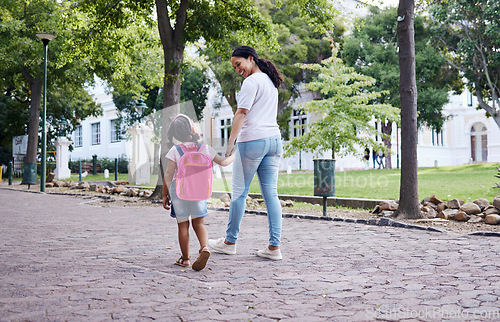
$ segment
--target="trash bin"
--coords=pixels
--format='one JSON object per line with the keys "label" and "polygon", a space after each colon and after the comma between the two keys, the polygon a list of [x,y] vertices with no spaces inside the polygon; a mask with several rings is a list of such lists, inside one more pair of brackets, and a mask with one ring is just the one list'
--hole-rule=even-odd
{"label": "trash bin", "polygon": [[327,216],[327,197],[335,196],[335,159],[313,159],[314,165],[314,195],[323,197],[323,216]]}
{"label": "trash bin", "polygon": [[326,197],[335,196],[335,159],[313,159],[314,165],[314,195],[319,196]]}
{"label": "trash bin", "polygon": [[32,185],[36,184],[37,180],[37,164],[35,163],[24,163],[24,167],[23,178],[22,183],[25,184]]}

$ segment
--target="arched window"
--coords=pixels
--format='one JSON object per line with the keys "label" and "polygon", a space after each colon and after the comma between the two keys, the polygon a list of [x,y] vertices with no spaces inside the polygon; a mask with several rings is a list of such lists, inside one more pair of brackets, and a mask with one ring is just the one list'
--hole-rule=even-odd
{"label": "arched window", "polygon": [[470,134],[470,138],[471,146],[470,144],[471,158],[472,160],[478,162],[487,161],[488,152],[487,145],[487,129],[485,125],[481,123],[476,123],[471,127]]}

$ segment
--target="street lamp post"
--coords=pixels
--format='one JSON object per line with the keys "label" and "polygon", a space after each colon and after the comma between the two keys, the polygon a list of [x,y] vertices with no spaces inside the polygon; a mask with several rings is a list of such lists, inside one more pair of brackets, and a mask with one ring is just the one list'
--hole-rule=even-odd
{"label": "street lamp post", "polygon": [[44,62],[43,85],[43,99],[42,122],[42,137],[41,166],[40,191],[45,193],[46,168],[46,147],[47,143],[46,134],[46,103],[47,81],[47,55],[48,43],[53,39],[57,37],[53,34],[47,33],[37,33],[36,36],[41,39],[44,45]]}

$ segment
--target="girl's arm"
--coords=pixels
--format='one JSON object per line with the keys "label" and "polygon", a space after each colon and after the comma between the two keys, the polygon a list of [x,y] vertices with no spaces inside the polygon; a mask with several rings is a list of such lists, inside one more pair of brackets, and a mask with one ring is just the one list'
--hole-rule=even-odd
{"label": "girl's arm", "polygon": [[226,166],[232,163],[235,159],[235,154],[233,153],[232,155],[226,158],[221,157],[219,154],[216,154],[215,158],[212,160],[216,163],[222,166]]}
{"label": "girl's arm", "polygon": [[233,119],[232,127],[230,135],[228,140],[228,144],[225,156],[228,157],[234,154],[236,140],[242,128],[249,110],[247,109],[242,108],[238,108]]}
{"label": "girl's arm", "polygon": [[172,182],[174,173],[176,168],[176,164],[173,160],[168,160],[167,168],[164,175],[163,180],[162,198],[163,202],[162,203],[164,208],[168,210],[170,209],[169,188]]}

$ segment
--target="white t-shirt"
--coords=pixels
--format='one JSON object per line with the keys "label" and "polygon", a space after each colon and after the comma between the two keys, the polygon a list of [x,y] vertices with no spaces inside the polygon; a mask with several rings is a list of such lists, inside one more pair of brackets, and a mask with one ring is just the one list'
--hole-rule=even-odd
{"label": "white t-shirt", "polygon": [[238,93],[236,99],[238,108],[243,108],[249,110],[237,141],[242,142],[250,141],[273,136],[280,136],[280,131],[277,122],[278,98],[278,91],[267,74],[263,73],[254,73],[246,78],[243,82],[241,89]]}
{"label": "white t-shirt", "polygon": [[[205,155],[207,155],[213,162],[213,160],[217,154],[217,151],[212,147],[206,144],[202,144],[202,145],[199,150],[199,151]],[[180,160],[181,156],[177,149],[175,145],[168,151],[167,155],[166,153],[166,158],[178,164]],[[189,142],[184,142],[186,143],[182,143],[186,148],[197,147],[199,143]],[[174,176],[174,181],[177,177],[177,171],[175,171]]]}

